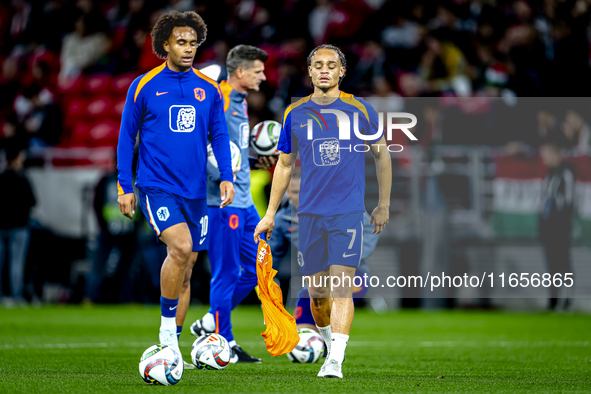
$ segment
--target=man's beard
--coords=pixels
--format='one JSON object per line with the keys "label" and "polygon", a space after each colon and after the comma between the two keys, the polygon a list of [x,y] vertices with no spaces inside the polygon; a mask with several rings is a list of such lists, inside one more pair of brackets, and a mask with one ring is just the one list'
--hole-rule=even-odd
{"label": "man's beard", "polygon": [[324,93],[325,93],[332,87],[324,87],[316,86]]}

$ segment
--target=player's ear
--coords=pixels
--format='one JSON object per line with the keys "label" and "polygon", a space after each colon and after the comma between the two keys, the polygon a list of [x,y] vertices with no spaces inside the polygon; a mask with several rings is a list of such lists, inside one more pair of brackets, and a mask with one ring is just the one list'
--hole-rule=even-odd
{"label": "player's ear", "polygon": [[168,53],[170,52],[170,48],[168,40],[166,41],[164,41],[163,46],[164,50]]}
{"label": "player's ear", "polygon": [[345,69],[346,68],[342,67],[340,69],[339,77],[343,77],[345,73]]}
{"label": "player's ear", "polygon": [[236,77],[240,79],[244,76],[244,71],[245,71],[242,67],[238,67],[235,72]]}

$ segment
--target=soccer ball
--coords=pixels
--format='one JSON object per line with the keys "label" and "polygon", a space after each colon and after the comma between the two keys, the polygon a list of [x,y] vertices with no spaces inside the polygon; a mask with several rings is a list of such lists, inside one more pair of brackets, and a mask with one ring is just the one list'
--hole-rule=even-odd
{"label": "soccer ball", "polygon": [[181,354],[174,348],[164,345],[157,344],[150,347],[142,354],[139,365],[139,371],[142,378],[147,384],[166,385],[176,385],[180,380],[184,371],[184,363]]}
{"label": "soccer ball", "polygon": [[[232,167],[233,169],[239,166],[241,162],[241,154],[240,150],[236,144],[230,141],[230,146],[232,162]],[[218,168],[218,164],[214,154],[213,149],[210,142],[207,147],[207,154],[208,154],[207,158],[208,162],[216,168]]]}
{"label": "soccer ball", "polygon": [[200,337],[196,339],[192,346],[191,354],[191,358],[194,364],[200,369],[220,370],[225,368],[229,364],[231,356],[231,351],[227,340],[222,336],[218,334],[208,334]]}
{"label": "soccer ball", "polygon": [[292,352],[287,354],[287,356],[293,363],[316,363],[324,351],[324,342],[318,333],[310,329],[302,329],[298,331],[300,338],[299,342]]}
{"label": "soccer ball", "polygon": [[250,144],[253,149],[258,155],[269,156],[280,155],[276,148],[278,143],[281,127],[280,123],[270,120],[269,120],[258,123],[251,131],[250,136]]}

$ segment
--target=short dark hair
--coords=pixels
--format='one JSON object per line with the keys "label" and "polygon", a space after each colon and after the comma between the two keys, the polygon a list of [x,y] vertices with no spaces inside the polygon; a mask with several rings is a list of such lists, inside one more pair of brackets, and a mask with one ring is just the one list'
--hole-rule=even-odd
{"label": "short dark hair", "polygon": [[204,21],[196,12],[190,11],[182,13],[175,11],[171,11],[171,12],[161,15],[154,26],[151,32],[153,52],[160,58],[166,59],[168,55],[163,46],[164,42],[168,40],[173,31],[174,27],[189,27],[194,29],[197,34],[197,43],[198,47],[206,39],[207,27]]}
{"label": "short dark hair", "polygon": [[343,53],[338,47],[328,44],[323,44],[318,46],[312,50],[308,56],[307,61],[307,66],[310,67],[312,62],[313,57],[317,51],[323,49],[332,50],[336,52],[339,57],[341,64],[341,66],[345,68],[345,71],[342,77],[340,77],[338,82],[339,86],[346,74],[346,67],[347,67],[345,55]]}
{"label": "short dark hair", "polygon": [[254,46],[246,45],[238,45],[230,50],[227,56],[226,63],[226,67],[229,75],[233,75],[239,67],[245,68],[244,69],[252,67],[252,62],[259,60],[263,62],[266,62],[268,58],[267,52]]}

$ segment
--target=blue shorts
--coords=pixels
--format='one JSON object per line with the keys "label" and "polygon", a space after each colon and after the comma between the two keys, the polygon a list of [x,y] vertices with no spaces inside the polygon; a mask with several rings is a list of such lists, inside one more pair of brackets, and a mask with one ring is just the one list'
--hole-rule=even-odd
{"label": "blue shorts", "polygon": [[358,267],[360,262],[363,242],[363,211],[355,211],[331,216],[319,216],[303,214],[299,215],[299,233],[297,262],[302,275],[311,275],[327,269],[331,265],[340,265]]}
{"label": "blue shorts", "polygon": [[207,204],[206,199],[189,200],[160,189],[154,188],[144,188],[139,190],[139,196],[141,208],[153,231],[158,239],[161,233],[168,228],[180,223],[187,223],[189,228],[193,244],[192,251],[196,252],[208,249],[208,227]]}

